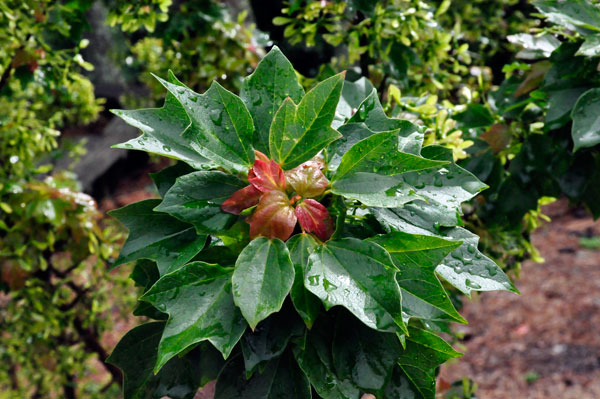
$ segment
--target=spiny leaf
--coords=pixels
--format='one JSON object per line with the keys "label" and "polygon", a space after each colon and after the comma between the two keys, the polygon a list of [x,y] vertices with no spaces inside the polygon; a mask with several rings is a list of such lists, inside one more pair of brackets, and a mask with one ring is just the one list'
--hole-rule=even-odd
{"label": "spiny leaf", "polygon": [[435,275],[435,267],[450,253],[462,244],[458,241],[448,241],[436,237],[412,234],[397,231],[388,234],[375,236],[370,240],[380,245],[388,251],[400,271],[397,280],[402,290],[403,310],[410,317],[415,317],[427,320],[451,320],[463,323],[467,323],[455,309],[446,292]]}
{"label": "spiny leaf", "polygon": [[319,247],[310,255],[305,277],[305,287],[311,292],[321,299],[327,309],[339,304],[352,312],[359,319],[369,327],[383,331],[393,332],[401,331],[406,328],[402,319],[400,289],[395,279],[397,271],[389,254],[377,244],[352,238],[348,238],[338,241],[330,241]]}
{"label": "spiny leaf", "polygon": [[253,145],[259,150],[268,154],[269,148],[269,131],[273,118],[286,96],[298,104],[304,95],[304,91],[291,64],[276,45],[269,52],[259,63],[254,73],[247,77],[244,81],[240,96],[250,112],[254,121],[255,131]]}
{"label": "spiny leaf", "polygon": [[231,289],[232,270],[216,265],[207,264],[203,262],[192,262],[172,273],[163,276],[141,299],[149,302],[162,312],[169,314],[169,319],[165,327],[158,349],[158,357],[154,369],[156,373],[172,358],[198,342],[208,341],[212,344],[227,358],[243,334],[246,328],[246,324],[239,310],[235,307]]}
{"label": "spiny leaf", "polygon": [[175,270],[182,266],[194,257],[204,247],[207,237],[206,235],[197,235],[193,226],[178,220],[169,215],[152,211],[162,201],[150,199],[132,204],[109,213],[116,218],[128,228],[129,235],[118,258],[112,266],[113,267],[139,259],[149,259],[157,262],[161,275]]}
{"label": "spiny leaf", "polygon": [[216,378],[216,377],[224,362],[217,351],[210,347],[200,347],[196,348],[182,357],[174,358],[165,365],[158,374],[154,375],[153,369],[157,356],[156,348],[158,347],[165,323],[159,322],[152,322],[135,327],[126,334],[117,345],[107,360],[107,362],[120,368],[124,375],[123,398],[128,399],[159,399],[165,397],[176,399],[192,399],[196,393],[199,387]]}
{"label": "spiny leaf", "polygon": [[183,134],[183,138],[187,140],[192,148],[203,156],[226,169],[231,171],[245,173],[254,161],[254,152],[251,144],[254,129],[252,119],[242,100],[234,94],[226,90],[215,81],[206,92],[200,95],[187,88],[172,84],[157,77],[159,81],[179,102],[192,122]]}
{"label": "spiny leaf", "polygon": [[434,334],[418,328],[410,327],[408,336],[406,340],[406,349],[401,353],[398,363],[401,368],[417,390],[423,399],[435,399],[435,368],[452,358],[462,356],[462,354],[456,351],[442,339]]}
{"label": "spiny leaf", "polygon": [[[195,169],[204,169],[212,167],[213,163],[192,148],[182,134],[190,124],[190,120],[185,110],[173,94],[167,93],[163,107],[156,109],[124,110],[110,110],[116,115],[132,126],[139,128],[144,133],[139,137],[112,147],[117,148],[139,150],[161,155],[180,160],[185,162]],[[171,80],[174,85],[180,85],[172,76]]]}
{"label": "spiny leaf", "polygon": [[272,158],[280,164],[285,169],[290,169],[310,159],[316,155],[327,145],[340,137],[339,133],[331,127],[331,124],[343,85],[344,73],[340,73],[319,83],[303,97],[297,107],[291,99],[286,99],[278,111],[271,126],[269,142]]}
{"label": "spiny leaf", "polygon": [[165,195],[163,200],[154,210],[167,213],[183,221],[193,224],[198,232],[216,233],[226,229],[232,225],[237,217],[220,209],[222,203],[238,190],[244,187],[244,183],[240,180],[233,176],[219,171],[200,171],[179,177],[174,184]]}

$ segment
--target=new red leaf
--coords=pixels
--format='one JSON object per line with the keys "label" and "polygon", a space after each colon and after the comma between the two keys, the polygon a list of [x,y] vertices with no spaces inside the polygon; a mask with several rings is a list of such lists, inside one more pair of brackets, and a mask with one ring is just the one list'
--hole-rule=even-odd
{"label": "new red leaf", "polygon": [[312,199],[306,199],[296,207],[295,212],[299,223],[304,231],[314,233],[320,240],[325,241],[330,238],[334,231],[334,225],[327,209],[320,203]]}
{"label": "new red leaf", "polygon": [[232,214],[239,215],[242,211],[255,205],[259,202],[260,197],[263,193],[257,189],[253,185],[249,185],[239,190],[234,193],[221,205],[221,209],[225,212],[232,213]]}
{"label": "new red leaf", "polygon": [[254,164],[248,175],[248,179],[251,184],[259,190],[263,192],[268,192],[274,190],[285,191],[285,176],[283,171],[279,165],[274,161],[265,161],[257,159]]}
{"label": "new red leaf", "polygon": [[293,207],[290,206],[289,198],[284,192],[275,190],[263,194],[256,209],[248,221],[250,225],[250,237],[255,238],[259,236],[263,236],[269,238],[278,238],[284,241],[288,239],[292,233],[296,224],[297,220]]}
{"label": "new red leaf", "polygon": [[289,183],[296,193],[305,198],[317,197],[321,195],[329,185],[329,181],[321,171],[321,163],[314,161],[308,161],[285,173],[288,184]]}

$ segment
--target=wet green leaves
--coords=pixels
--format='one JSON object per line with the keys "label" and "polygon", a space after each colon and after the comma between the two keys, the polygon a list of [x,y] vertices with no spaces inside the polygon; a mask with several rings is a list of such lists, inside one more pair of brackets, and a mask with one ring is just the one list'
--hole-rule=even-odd
{"label": "wet green leaves", "polygon": [[487,186],[453,162],[450,150],[434,146],[423,147],[423,132],[412,123],[387,117],[372,86],[365,79],[345,85],[343,72],[318,83],[305,94],[289,61],[275,47],[245,81],[239,98],[215,83],[203,94],[194,93],[171,76],[169,82],[160,80],[169,92],[163,109],[116,112],[144,133],[139,142],[127,142],[120,147],[146,150],[183,161],[152,176],[162,199],[146,200],[113,212],[131,232],[116,265],[145,258],[132,276],[144,290],[137,313],[167,321],[139,326],[126,335],[109,359],[125,372],[125,398],[191,398],[197,387],[218,376],[215,399],[260,398],[310,399],[314,390],[322,399],[358,399],[365,391],[383,399],[395,397],[434,398],[435,368],[458,353],[426,328],[436,323],[465,322],[453,306],[438,277],[469,295],[471,290],[514,289],[506,275],[476,249],[478,237],[459,227],[460,206]]}

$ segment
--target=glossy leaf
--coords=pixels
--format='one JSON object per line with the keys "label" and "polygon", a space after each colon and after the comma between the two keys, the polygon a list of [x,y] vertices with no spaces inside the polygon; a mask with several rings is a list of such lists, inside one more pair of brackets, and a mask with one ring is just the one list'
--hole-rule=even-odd
{"label": "glossy leaf", "polygon": [[389,378],[402,351],[402,346],[396,334],[378,332],[358,322],[351,317],[338,317],[335,328],[335,334],[332,347],[333,361],[338,378],[350,380],[363,391],[374,393],[383,388]]}
{"label": "glossy leaf", "polygon": [[588,148],[600,144],[600,89],[595,88],[588,91],[583,94],[576,103],[571,115],[573,119],[572,134],[574,145],[574,151],[583,148]]}
{"label": "glossy leaf", "polygon": [[333,221],[330,216],[328,210],[320,203],[312,199],[306,199],[296,206],[295,211],[298,221],[303,231],[313,233],[322,241],[328,240],[334,232],[334,228]]}
{"label": "glossy leaf", "polygon": [[412,123],[404,120],[389,118],[386,114],[379,100],[377,92],[374,89],[368,97],[361,103],[357,111],[347,123],[364,123],[370,131],[379,132],[384,132],[399,131],[399,138],[398,149],[397,150],[419,156],[424,137],[423,133]]}
{"label": "glossy leaf", "polygon": [[175,85],[161,79],[157,78],[162,85],[177,99],[185,110],[191,122],[190,126],[183,132],[183,138],[189,142],[189,146],[203,156],[226,169],[235,172],[245,172],[252,164],[254,160],[253,148],[251,144],[254,130],[252,118],[241,99],[221,86],[215,80],[207,91],[200,95],[187,88]]}
{"label": "glossy leaf", "polygon": [[207,235],[198,235],[192,225],[180,221],[167,214],[152,211],[161,201],[151,199],[132,204],[117,210],[111,211],[110,215],[118,219],[130,232],[118,258],[112,268],[139,259],[149,259],[157,262],[161,275],[177,269],[185,264],[201,251],[205,244]]}
{"label": "glossy leaf", "polygon": [[372,92],[374,88],[371,82],[367,78],[363,77],[354,82],[346,80],[344,84],[339,102],[337,106],[335,118],[332,125],[336,129],[347,122],[357,110],[360,105],[368,95]]}
{"label": "glossy leaf", "polygon": [[488,187],[468,171],[456,165],[452,160],[452,150],[444,147],[434,146],[423,147],[422,156],[428,159],[440,161],[447,161],[448,163],[442,167],[434,168],[417,172],[408,173],[403,176],[403,180],[415,188],[419,196],[425,197],[430,202],[434,202],[448,208],[450,213],[456,213],[460,208],[461,203],[471,199]]}
{"label": "glossy leaf", "polygon": [[447,161],[436,161],[427,159],[413,154],[401,152],[398,149],[399,137],[400,131],[387,132],[377,133],[358,142],[342,157],[340,164],[333,178],[334,182],[345,176],[360,172],[365,173],[375,173],[381,175],[391,176],[408,172],[422,170],[442,166],[448,163]]}
{"label": "glossy leaf", "polygon": [[239,309],[235,308],[231,287],[232,270],[215,265],[207,264],[203,262],[192,262],[174,272],[161,277],[141,299],[149,302],[161,311],[169,315],[158,349],[158,356],[154,370],[157,372],[172,358],[198,342],[208,341],[227,358],[243,334],[246,328],[246,324]]}
{"label": "glossy leaf", "polygon": [[278,191],[270,191],[262,195],[258,205],[251,216],[248,220],[250,227],[250,237],[255,238],[259,236],[270,238],[277,238],[284,241],[288,239],[293,231],[297,221],[296,215],[288,197],[284,192]]}
{"label": "glossy leaf", "polygon": [[244,210],[253,206],[257,205],[263,192],[259,190],[253,185],[249,185],[235,192],[226,200],[221,204],[220,208],[225,212],[233,214],[238,215]]}
{"label": "glossy leaf", "polygon": [[282,355],[292,337],[301,335],[304,331],[303,325],[300,319],[295,314],[285,310],[275,314],[258,324],[254,331],[247,331],[240,341],[246,373],[248,377],[258,368],[264,365],[269,361]]}
{"label": "glossy leaf", "polygon": [[244,187],[244,183],[235,177],[219,171],[200,171],[179,177],[176,182],[165,195],[163,201],[154,209],[159,212],[165,212],[183,221],[193,224],[198,232],[219,232],[229,227],[237,217],[220,209],[222,203],[238,190]]}
{"label": "glossy leaf", "polygon": [[254,121],[255,130],[253,144],[260,151],[268,153],[269,149],[269,133],[272,121],[281,104],[286,97],[290,97],[295,103],[299,103],[304,95],[304,91],[291,64],[276,45],[269,52],[259,63],[254,73],[247,77],[244,81],[240,96],[250,112]]}
{"label": "glossy leaf", "polygon": [[151,177],[161,197],[164,197],[167,192],[175,183],[177,178],[194,172],[193,168],[182,162],[178,162],[178,163],[172,166],[166,168],[158,172],[154,173],[150,173],[150,177]]}
{"label": "glossy leaf", "polygon": [[214,399],[248,399],[252,398],[269,399],[311,399],[311,391],[309,381],[290,354],[286,354],[272,360],[265,366],[264,371],[254,373],[250,379],[246,380],[243,363],[240,358],[232,359],[219,376],[215,391]]}
{"label": "glossy leaf", "polygon": [[482,105],[473,103],[468,105],[466,110],[453,116],[453,118],[458,122],[460,127],[467,129],[484,127],[488,127],[494,123],[494,118],[489,109]]}
{"label": "glossy leaf", "polygon": [[285,191],[286,182],[284,173],[279,164],[273,161],[256,160],[252,168],[249,173],[248,178],[249,182],[257,189],[262,192],[266,192],[274,190],[278,190]]}
{"label": "glossy leaf", "polygon": [[323,321],[319,320],[313,329],[308,335],[304,348],[294,347],[294,355],[300,367],[321,399],[359,399],[360,395],[359,391],[354,385],[351,380],[339,378],[336,374],[334,367],[332,353],[331,353],[333,330],[334,325]]}
{"label": "glossy leaf", "polygon": [[441,227],[436,209],[423,203],[418,208],[406,209],[380,209],[374,210],[374,215],[386,231],[400,231],[411,234],[418,234],[437,237],[448,240],[461,241],[461,245],[453,251],[436,267],[436,273],[469,297],[471,291],[487,291],[500,290],[518,292],[506,275],[499,266],[477,249],[477,245],[479,240],[478,236],[460,227],[451,227],[445,228]]}
{"label": "glossy leaf", "polygon": [[369,327],[382,331],[397,332],[406,328],[402,319],[400,288],[395,280],[397,271],[390,256],[383,248],[376,244],[352,238],[347,238],[339,241],[330,241],[316,249],[310,256],[305,278],[305,287],[311,292],[321,299],[327,309],[337,305],[343,306]]}
{"label": "glossy leaf", "polygon": [[448,295],[435,275],[435,268],[451,252],[461,245],[461,242],[446,240],[431,236],[411,234],[399,231],[376,236],[370,240],[386,249],[391,255],[395,265],[401,271],[396,278],[402,291],[403,311],[410,317],[421,318],[427,320],[449,320],[466,323],[464,319],[455,309]]}
{"label": "glossy leaf", "polygon": [[287,247],[280,239],[269,240],[263,236],[252,241],[239,255],[232,278],[234,299],[251,328],[254,330],[258,323],[271,314],[279,311],[292,286],[294,279],[294,268]]}
{"label": "glossy leaf", "polygon": [[401,353],[398,363],[408,378],[424,399],[435,399],[435,368],[448,360],[463,355],[456,351],[442,339],[436,335],[427,331],[414,327],[410,327],[408,336],[406,340],[406,349]]}
{"label": "glossy leaf", "polygon": [[159,322],[152,322],[135,327],[126,334],[117,345],[107,360],[107,362],[120,368],[124,373],[123,395],[124,399],[159,399],[165,397],[176,399],[192,399],[199,387],[214,379],[224,362],[215,355],[216,350],[209,348],[197,348],[184,356],[173,359],[165,365],[157,375],[152,372],[157,356],[156,348],[158,347],[165,323]]}
{"label": "glossy leaf", "polygon": [[[110,110],[130,125],[140,129],[143,134],[139,137],[114,146],[112,148],[139,150],[165,156],[183,161],[196,169],[209,168],[214,164],[190,146],[188,140],[182,137],[183,133],[190,124],[190,120],[184,108],[174,95],[167,93],[163,107],[155,109],[125,110]],[[170,81],[175,85],[180,85],[171,74]]]}
{"label": "glossy leaf", "polygon": [[312,327],[322,308],[320,300],[306,289],[304,285],[305,277],[305,272],[308,265],[308,258],[314,251],[318,245],[314,238],[307,234],[296,234],[286,244],[289,250],[291,259],[295,270],[295,278],[290,294],[294,307],[305,323],[308,328]]}
{"label": "glossy leaf", "polygon": [[332,193],[340,195],[348,199],[353,199],[359,201],[366,206],[379,207],[387,207],[394,208],[401,207],[410,202],[425,198],[418,194],[416,188],[404,182],[401,175],[393,176],[389,176],[371,173],[358,172],[347,176],[335,181],[332,186]]}
{"label": "glossy leaf", "polygon": [[297,106],[290,100],[286,100],[278,111],[271,127],[269,142],[272,158],[286,170],[293,168],[317,155],[328,144],[340,137],[339,133],[331,127],[337,105],[343,85],[344,74],[340,73],[319,83],[305,95]]}
{"label": "glossy leaf", "polygon": [[321,170],[321,164],[318,162],[312,161],[308,161],[285,173],[286,179],[289,185],[296,193],[304,198],[313,198],[321,196],[329,185],[329,182]]}
{"label": "glossy leaf", "polygon": [[568,29],[577,28],[583,28],[595,31],[600,31],[600,10],[587,0],[571,0],[567,1],[555,0],[535,0],[533,4],[549,21],[567,27]]}

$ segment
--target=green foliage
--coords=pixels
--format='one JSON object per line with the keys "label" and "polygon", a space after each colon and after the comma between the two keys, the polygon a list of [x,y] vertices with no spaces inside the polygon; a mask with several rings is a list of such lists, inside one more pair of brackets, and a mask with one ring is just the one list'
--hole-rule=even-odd
{"label": "green foliage", "polygon": [[319,40],[335,47],[343,45],[342,56],[336,61],[339,67],[345,68],[359,61],[362,75],[372,75],[376,81],[392,82],[416,96],[426,92],[448,91],[456,87],[468,70],[467,65],[471,62],[467,44],[459,44],[458,33],[439,25],[437,17],[447,5],[435,6],[434,2],[393,0],[375,2],[348,0],[322,1],[296,0],[288,2],[287,7],[282,10],[283,15],[274,19],[275,25],[285,25],[284,35],[292,44],[303,43],[313,47]]}
{"label": "green foliage", "polygon": [[[278,49],[274,47],[243,85],[243,100],[215,84],[205,94],[196,94],[173,79],[162,82],[169,92],[164,104],[175,109],[160,122],[170,130],[152,136],[153,119],[147,113],[163,111],[114,111],[129,123],[142,129],[157,143],[137,148],[150,151],[179,137],[181,150],[167,155],[190,165],[170,168],[153,176],[163,199],[136,203],[113,213],[131,231],[118,264],[142,257],[150,262],[138,263],[132,277],[146,288],[139,307],[146,306],[144,314],[167,323],[148,323],[129,332],[111,354],[111,362],[124,370],[126,398],[163,396],[175,380],[181,381],[178,397],[192,397],[199,386],[217,377],[216,398],[311,398],[355,398],[367,392],[382,398],[409,397],[434,399],[436,369],[447,360],[461,355],[434,333],[451,321],[465,322],[453,306],[439,278],[463,292],[516,289],[499,267],[477,249],[478,237],[460,227],[461,205],[486,188],[475,176],[454,163],[451,151],[438,146],[423,146],[423,133],[409,122],[386,117],[375,90],[363,91],[359,83],[345,82],[342,74],[328,78],[295,100],[286,97],[299,85],[289,63]],[[187,363],[195,355],[207,366],[190,381]],[[193,153],[211,160],[199,166]],[[199,241],[181,233],[195,230]],[[266,154],[255,150],[251,144],[263,145]],[[357,103],[358,110],[353,116],[348,105]],[[186,248],[178,258],[172,252],[177,248]],[[215,348],[223,357],[214,357]]]}
{"label": "green foliage", "polygon": [[82,32],[88,26],[83,14],[90,6],[79,2],[41,1],[15,1],[5,0],[0,3],[0,106],[4,110],[0,120],[0,178],[18,180],[26,175],[40,173],[36,168],[42,155],[47,153],[56,146],[57,130],[65,124],[85,124],[95,119],[101,107],[102,101],[95,99],[92,84],[79,71],[93,69],[92,65],[83,60],[79,51],[87,45],[87,41],[82,39]]}
{"label": "green foliage", "polygon": [[111,295],[113,289],[126,289],[126,280],[118,275],[109,276],[105,272],[108,260],[114,257],[118,249],[119,230],[115,226],[103,228],[100,223],[101,216],[90,197],[78,191],[72,176],[58,175],[41,182],[35,181],[11,186],[9,193],[4,195],[3,210],[0,221],[0,297],[3,303],[0,312],[0,327],[3,333],[0,355],[0,397],[5,398],[61,395],[78,381],[79,392],[91,398],[107,397],[100,391],[102,383],[111,386],[116,375],[98,382],[87,379],[86,375],[97,371],[97,360],[107,356],[100,342],[101,335],[112,328],[114,317],[112,304],[129,305],[127,296],[117,300]]}
{"label": "green foliage", "polygon": [[[205,0],[190,2],[179,2],[169,7],[171,1],[159,0],[151,0],[155,7],[160,3],[164,11],[154,10],[149,4],[145,6],[138,2],[134,5],[130,2],[121,2],[124,9],[120,17],[131,19],[130,24],[121,21],[123,30],[133,33],[126,36],[128,50],[115,54],[119,61],[126,60],[126,73],[138,79],[151,90],[151,97],[144,100],[129,96],[124,99],[127,103],[145,106],[153,106],[163,97],[163,87],[149,73],[165,76],[169,70],[174,71],[192,90],[205,91],[215,79],[230,89],[239,90],[244,76],[255,66],[261,51],[257,42],[262,36],[250,25],[245,23],[246,12],[241,13],[235,17],[231,16],[226,6],[215,0]],[[141,24],[145,25],[148,33],[141,35],[138,29]],[[143,16],[136,16],[131,11],[133,7]],[[116,10],[110,6],[112,0],[108,2],[109,9]],[[110,14],[107,22],[112,22]]]}

